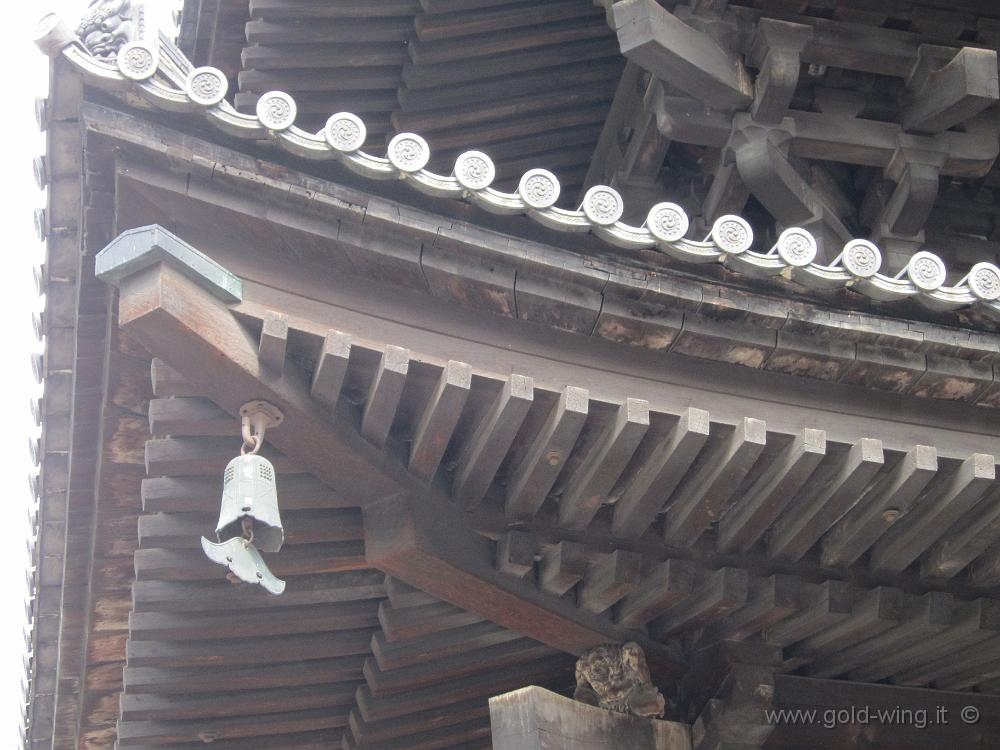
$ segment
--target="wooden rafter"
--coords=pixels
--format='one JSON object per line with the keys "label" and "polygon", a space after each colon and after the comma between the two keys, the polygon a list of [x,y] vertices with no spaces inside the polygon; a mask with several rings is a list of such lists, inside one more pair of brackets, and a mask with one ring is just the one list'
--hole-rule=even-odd
{"label": "wooden rafter", "polygon": [[[393,456],[363,440],[356,427],[342,414],[330,413],[309,397],[309,377],[288,360],[280,372],[261,363],[260,344],[237,320],[216,291],[199,284],[177,268],[177,260],[159,260],[129,275],[114,278],[119,287],[119,317],[120,325],[200,392],[233,416],[246,401],[263,398],[281,409],[285,416],[283,424],[267,433],[267,440],[335,490],[350,494],[358,504],[366,505],[367,562],[445,600],[517,630],[560,650],[576,653],[607,640],[634,638],[645,643],[654,663],[664,670],[677,669],[677,663],[659,646],[641,635],[615,625],[608,619],[582,612],[504,577],[495,571],[492,544],[462,525],[456,508],[437,499],[434,489],[425,490]],[[133,243],[156,237],[153,229],[145,235],[136,232],[128,238]],[[443,530],[457,523],[449,535],[441,536]]]}

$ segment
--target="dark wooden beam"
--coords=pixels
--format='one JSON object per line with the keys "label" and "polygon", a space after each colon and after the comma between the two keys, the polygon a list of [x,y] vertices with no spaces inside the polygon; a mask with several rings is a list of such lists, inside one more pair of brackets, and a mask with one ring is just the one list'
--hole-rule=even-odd
{"label": "dark wooden beam", "polygon": [[708,35],[683,22],[676,16],[650,0],[624,0],[613,5],[612,13],[622,52],[627,57],[656,76],[681,88],[687,93],[715,109],[730,110],[742,108],[752,101],[751,84],[747,72],[737,57],[724,49]]}
{"label": "dark wooden beam", "polygon": [[586,457],[570,479],[560,499],[559,518],[561,525],[571,529],[583,529],[591,522],[627,465],[649,427],[649,403],[643,400],[629,398],[617,408],[601,436],[592,446]]}
{"label": "dark wooden beam", "polygon": [[937,634],[928,634],[923,639],[895,649],[874,654],[865,662],[854,667],[848,674],[849,679],[868,681],[877,681],[885,679],[916,664],[924,663],[990,639],[1000,633],[1000,602],[989,599],[979,599],[972,602],[956,602],[953,615],[947,626]]}
{"label": "dark wooden beam", "polygon": [[367,446],[353,427],[333,428],[342,418],[326,414],[309,395],[308,377],[291,363],[286,363],[282,374],[266,371],[258,356],[258,344],[236,320],[219,297],[168,264],[161,262],[119,280],[119,323],[146,348],[167,362],[201,393],[235,417],[243,403],[261,398],[280,408],[286,418],[281,426],[268,431],[266,441],[301,459],[316,477],[357,497],[387,495],[400,490],[408,480],[405,470],[373,446]]}
{"label": "dark wooden beam", "polygon": [[757,542],[806,483],[826,453],[826,436],[824,431],[807,428],[797,435],[764,472],[748,491],[720,521],[717,538],[717,547],[721,552],[747,551]]}
{"label": "dark wooden beam", "polygon": [[995,489],[969,513],[955,524],[921,560],[921,575],[927,578],[947,579],[952,578],[987,551],[1000,535],[1000,489]]}
{"label": "dark wooden beam", "polygon": [[879,634],[864,634],[858,643],[850,644],[819,660],[806,671],[813,677],[831,677],[844,674],[857,667],[861,667],[888,654],[892,654],[914,643],[918,643],[941,632],[951,623],[954,612],[953,598],[949,594],[933,592],[914,599],[905,605],[900,623]]}
{"label": "dark wooden beam", "polygon": [[535,515],[544,502],[576,443],[589,411],[589,395],[585,389],[567,386],[563,391],[544,424],[520,463],[514,470],[507,484],[505,510],[507,516],[513,518]]}
{"label": "dark wooden beam", "polygon": [[885,475],[837,524],[822,540],[822,563],[828,567],[844,567],[854,563],[898,520],[907,513],[920,493],[937,472],[938,466],[937,455],[934,447],[917,445],[902,457],[892,472]]}
{"label": "dark wooden beam", "polygon": [[657,721],[609,711],[582,703],[538,687],[528,687],[491,698],[489,703],[492,732],[492,749],[497,750],[610,750],[627,747],[631,750],[685,750],[690,747],[690,730],[686,725],[667,721]]}
{"label": "dark wooden beam", "polygon": [[497,542],[497,549],[496,566],[498,571],[506,575],[510,575],[516,578],[523,578],[534,569],[534,543],[530,534],[516,530],[512,530],[505,533]]}
{"label": "dark wooden beam", "polygon": [[259,344],[259,356],[262,366],[277,374],[281,374],[284,368],[285,355],[287,349],[288,327],[287,319],[279,313],[271,312],[264,318]]}
{"label": "dark wooden beam", "polygon": [[433,479],[460,417],[471,388],[472,371],[470,366],[462,362],[449,361],[445,366],[417,426],[410,449],[409,468],[412,473],[425,480]]}
{"label": "dark wooden beam", "polygon": [[324,339],[313,375],[310,388],[311,396],[329,408],[334,408],[339,398],[349,362],[351,347],[351,336],[337,331],[330,331]]}
{"label": "dark wooden beam", "polygon": [[663,523],[665,542],[670,545],[683,548],[692,546],[711,524],[721,517],[729,500],[755,463],[766,442],[766,427],[763,421],[746,417],[735,425],[732,432],[719,441],[700,459],[698,469],[680,485],[669,501]]}
{"label": "dark wooden beam", "polygon": [[612,531],[616,536],[627,539],[635,539],[646,531],[664,505],[664,498],[669,498],[695,459],[708,438],[710,425],[709,413],[701,409],[689,408],[680,417],[668,436],[661,441],[642,465],[634,474],[615,505],[613,512]]}
{"label": "dark wooden beam", "polygon": [[802,50],[813,34],[812,28],[791,22],[765,18],[758,24],[757,35],[749,57],[750,64],[758,68],[760,72],[754,83],[754,99],[750,112],[754,120],[764,124],[775,125],[780,123],[791,102],[799,77]]}
{"label": "dark wooden beam", "polygon": [[883,465],[884,457],[881,441],[864,437],[855,443],[847,452],[835,457],[831,456],[825,468],[820,470],[806,495],[802,496],[777,520],[768,533],[768,555],[778,560],[799,561],[828,529],[856,503],[860,494]]}
{"label": "dark wooden beam", "polygon": [[871,552],[871,566],[873,570],[899,572],[905,569],[940,538],[942,530],[948,529],[972,509],[995,479],[995,459],[993,455],[976,453],[964,460],[939,492],[927,498],[907,514],[876,543]]}
{"label": "dark wooden beam", "polygon": [[959,125],[995,103],[999,99],[997,51],[964,47],[944,63],[942,56],[954,53],[952,49],[922,45],[908,83],[912,93],[912,100],[903,108],[902,121],[904,131],[920,133],[938,133]]}
{"label": "dark wooden beam", "polygon": [[532,378],[514,374],[508,378],[462,454],[455,472],[452,490],[453,497],[465,507],[474,507],[481,502],[494,478],[533,402],[534,390]]}
{"label": "dark wooden beam", "polygon": [[635,591],[624,598],[616,608],[616,617],[618,622],[625,627],[638,627],[643,626],[689,595],[693,588],[695,579],[693,566],[681,560],[667,560],[645,576]]}
{"label": "dark wooden beam", "polygon": [[360,433],[376,446],[383,447],[388,438],[404,388],[408,371],[410,356],[409,349],[387,344],[369,389],[363,412]]}
{"label": "dark wooden beam", "polygon": [[450,504],[432,497],[414,498],[399,496],[365,506],[366,553],[370,564],[439,598],[563,651],[578,654],[591,647],[607,641],[635,639],[646,649],[651,661],[668,671],[678,668],[676,662],[666,654],[663,648],[642,634],[614,624],[609,619],[581,611],[572,603],[537,590],[530,583],[496,572],[493,543],[474,534]]}
{"label": "dark wooden beam", "polygon": [[591,566],[578,591],[578,605],[587,611],[597,613],[604,612],[625,596],[635,590],[639,584],[642,558],[638,554],[622,550],[617,550]]}

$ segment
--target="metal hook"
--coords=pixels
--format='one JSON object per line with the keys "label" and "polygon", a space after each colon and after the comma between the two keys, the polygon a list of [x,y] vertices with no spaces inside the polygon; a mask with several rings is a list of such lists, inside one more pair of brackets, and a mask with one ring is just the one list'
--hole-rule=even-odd
{"label": "metal hook", "polygon": [[259,452],[263,444],[267,428],[279,425],[284,419],[283,413],[276,407],[266,401],[253,401],[245,404],[240,408],[241,422],[241,431],[243,442],[241,449],[241,456],[248,452],[255,454]]}

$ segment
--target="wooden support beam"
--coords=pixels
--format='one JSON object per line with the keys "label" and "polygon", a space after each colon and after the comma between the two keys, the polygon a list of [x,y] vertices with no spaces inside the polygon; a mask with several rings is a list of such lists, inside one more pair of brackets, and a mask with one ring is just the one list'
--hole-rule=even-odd
{"label": "wooden support beam", "polygon": [[[304,545],[284,545],[281,555],[276,555],[267,562],[273,573],[282,578],[290,576],[331,573],[367,569],[363,541],[342,541]],[[208,581],[218,578],[219,568],[202,555],[192,555],[190,550],[140,549],[135,552],[134,561],[135,576],[137,581]]]}
{"label": "wooden support beam", "polygon": [[237,415],[242,404],[255,399],[264,399],[280,409],[285,417],[281,426],[268,431],[267,442],[288,454],[294,454],[316,477],[333,488],[348,491],[359,503],[367,496],[381,497],[396,492],[411,482],[406,470],[387,455],[369,445],[337,415],[327,415],[308,394],[308,377],[289,361],[280,376],[264,372],[259,357],[259,345],[235,319],[219,296],[195,281],[165,260],[119,279],[119,324],[153,355],[161,357],[203,395],[231,414]]}
{"label": "wooden support beam", "polygon": [[468,364],[450,360],[445,367],[418,423],[410,449],[409,468],[412,473],[427,482],[434,477],[460,417],[471,388],[472,370]]}
{"label": "wooden support beam", "polygon": [[850,614],[835,624],[801,640],[786,650],[785,654],[789,661],[797,666],[814,661],[818,657],[831,655],[856,643],[860,638],[876,636],[898,624],[903,602],[903,593],[899,590],[886,587],[878,587],[867,592],[855,602]]}
{"label": "wooden support beam", "polygon": [[283,315],[269,310],[263,321],[259,344],[259,357],[263,368],[280,375],[283,371],[287,348],[288,330],[287,319]]}
{"label": "wooden support beam", "polygon": [[331,330],[324,339],[313,374],[310,390],[311,396],[329,408],[334,408],[339,398],[348,367],[351,349],[351,337],[347,334]]}
{"label": "wooden support beam", "polygon": [[422,591],[390,576],[386,576],[385,585],[387,597],[391,606],[398,609],[433,604],[439,604],[438,600]]}
{"label": "wooden support beam", "polygon": [[592,520],[609,494],[637,448],[649,426],[649,403],[643,400],[629,398],[619,406],[600,437],[593,445],[586,457],[570,479],[565,490],[560,498],[559,523],[569,529],[584,529]]}
{"label": "wooden support beam", "polygon": [[611,640],[635,639],[645,650],[655,668],[668,672],[679,667],[662,646],[643,635],[576,608],[575,604],[538,590],[529,584],[496,571],[493,543],[473,533],[451,504],[434,496],[415,498],[403,496],[367,504],[364,509],[367,556],[370,564],[439,598],[562,651],[578,654],[589,648]]}
{"label": "wooden support beam", "polygon": [[284,688],[190,696],[174,695],[133,695],[123,692],[120,702],[120,720],[128,722],[139,721],[182,721],[218,719],[297,710],[328,709],[352,705],[356,688],[349,684],[336,683],[303,687]]}
{"label": "wooden support beam", "polygon": [[641,555],[623,550],[616,550],[590,567],[583,582],[578,590],[578,605],[589,612],[600,613],[605,611],[638,587],[640,581],[641,565]]}
{"label": "wooden support beam", "polygon": [[560,654],[512,668],[485,671],[475,675],[459,678],[418,691],[407,692],[375,699],[366,685],[358,689],[357,702],[360,713],[366,721],[378,721],[405,716],[442,705],[462,703],[474,697],[485,699],[500,692],[542,680],[552,679],[554,675],[571,675],[575,659],[567,654]]}
{"label": "wooden support beam", "polygon": [[[286,545],[300,545],[363,540],[363,531],[360,512],[357,508],[344,510],[296,511],[282,512],[282,518]],[[206,513],[158,513],[153,515],[141,515],[138,520],[138,540],[140,549],[160,548],[165,549],[200,549],[199,535],[205,534],[215,526],[218,515]]]}
{"label": "wooden support beam", "polygon": [[448,628],[416,639],[389,642],[383,633],[377,633],[373,636],[371,647],[379,668],[384,671],[396,670],[430,662],[458,653],[475,652],[484,648],[522,639],[520,634],[489,622],[482,621],[457,627]]}
{"label": "wooden support beam", "polygon": [[717,546],[721,552],[746,552],[759,540],[806,483],[826,453],[826,431],[807,428],[794,437],[787,447],[775,459],[743,497],[729,510],[719,523]]}
{"label": "wooden support beam", "polygon": [[786,647],[802,641],[817,633],[829,628],[849,616],[853,607],[853,591],[850,584],[840,581],[827,581],[802,594],[803,605],[798,613],[778,623],[765,633],[765,641],[769,644]]}
{"label": "wooden support beam", "polygon": [[226,436],[234,438],[239,434],[240,426],[239,421],[207,399],[186,397],[152,399],[149,403],[149,430],[151,434],[159,436]]}
{"label": "wooden support beam", "polygon": [[213,612],[228,608],[234,612],[248,610],[305,605],[338,603],[382,598],[384,594],[383,575],[377,571],[366,570],[294,577],[280,598],[271,596],[257,586],[234,586],[225,580],[205,582],[142,581],[133,583],[132,599],[134,612]]}
{"label": "wooden support beam", "polygon": [[925,578],[947,579],[953,577],[988,550],[1000,537],[1000,489],[995,489],[969,513],[952,527],[947,533],[924,557],[921,562],[921,575]]}
{"label": "wooden support beam", "polygon": [[[178,477],[153,477],[142,480],[140,494],[143,510],[148,513],[167,512],[200,512],[217,514],[220,498],[219,477],[202,477],[182,476]],[[283,474],[279,480],[282,510],[328,509],[356,507],[359,501],[351,494],[340,494],[310,475]]]}
{"label": "wooden support beam", "polygon": [[927,497],[890,529],[872,548],[871,567],[875,572],[902,572],[941,537],[943,533],[972,509],[995,479],[995,459],[992,455],[976,453],[966,459],[937,493]]}
{"label": "wooden support beam", "polygon": [[866,662],[853,668],[847,675],[851,680],[874,681],[883,680],[916,664],[927,662],[984,641],[1000,633],[1000,602],[989,599],[979,599],[972,602],[956,602],[953,616],[947,627],[938,633],[910,643],[895,650],[885,651],[873,656]]}
{"label": "wooden support beam", "polygon": [[635,591],[624,598],[616,608],[616,618],[618,623],[625,627],[640,627],[651,621],[690,594],[693,588],[695,579],[694,568],[690,563],[674,559],[662,563],[643,579]]}
{"label": "wooden support beam", "polygon": [[710,421],[708,411],[691,407],[682,414],[668,436],[657,445],[643,464],[638,469],[616,503],[613,512],[612,531],[617,536],[626,539],[636,539],[644,533],[663,507],[664,498],[669,498],[695,459],[709,436]]}
{"label": "wooden support beam", "polygon": [[969,574],[970,582],[977,587],[988,588],[1000,586],[1000,543],[995,544],[970,566]]}
{"label": "wooden support beam", "polygon": [[813,28],[800,24],[763,17],[757,27],[757,34],[749,56],[749,63],[761,70],[754,83],[754,99],[750,112],[754,120],[763,124],[776,125],[781,122],[791,102],[799,77],[802,50],[813,34]]}
{"label": "wooden support beam", "polygon": [[975,672],[991,662],[1000,659],[1000,637],[992,637],[976,644],[943,656],[930,662],[911,667],[892,676],[892,683],[913,686],[926,686],[939,681],[965,677],[970,671]]}
{"label": "wooden support beam", "polygon": [[195,641],[181,642],[129,641],[127,645],[128,665],[136,667],[182,667],[209,666],[216,662],[235,666],[256,664],[262,666],[270,664],[368,654],[373,631],[365,629],[335,633],[301,634],[294,638],[251,638],[227,641]]}
{"label": "wooden support beam", "polygon": [[534,400],[533,378],[515,374],[506,380],[488,412],[476,430],[456,468],[452,488],[453,497],[466,508],[475,507],[482,501],[528,412]]}
{"label": "wooden support beam", "polygon": [[748,122],[743,128],[739,119],[734,125],[733,151],[741,179],[763,206],[784,226],[799,226],[810,230],[820,246],[821,257],[831,260],[840,252],[844,243],[852,239],[852,234],[832,207],[795,168],[789,158],[790,142],[782,143],[780,139]]}
{"label": "wooden support beam", "polygon": [[649,624],[650,632],[658,640],[663,640],[681,631],[722,619],[746,604],[749,591],[749,574],[744,570],[733,568],[722,568],[712,573],[703,581],[695,585],[690,595],[676,603]]}
{"label": "wooden support beam", "polygon": [[587,571],[587,559],[586,550],[582,545],[564,541],[554,546],[544,554],[539,565],[539,575],[538,584],[542,590],[558,596],[562,596],[581,580]]}
{"label": "wooden support beam", "polygon": [[530,534],[519,531],[513,530],[505,533],[497,542],[497,552],[496,565],[498,572],[518,578],[525,578],[534,568],[534,557],[535,553],[534,542]]}
{"label": "wooden support beam", "polygon": [[[901,169],[890,169],[896,184],[891,195],[878,215],[872,222],[876,239],[884,236],[917,237],[922,230],[937,200],[940,181],[940,166],[941,156],[921,154],[906,162]],[[905,152],[900,158],[906,159]],[[922,157],[926,162],[917,161]]]}
{"label": "wooden support beam", "polygon": [[589,393],[584,389],[568,386],[563,391],[531,446],[511,476],[507,484],[505,511],[507,516],[514,519],[535,514],[546,499],[574,446],[589,413]]}
{"label": "wooden support beam", "polygon": [[187,397],[203,395],[178,372],[161,359],[154,357],[150,367],[153,391],[154,395],[162,398],[169,397]]}
{"label": "wooden support beam", "polygon": [[710,36],[686,24],[676,16],[650,0],[624,0],[614,5],[612,11],[615,30],[618,36],[622,54],[656,76],[681,88],[687,93],[715,109],[732,110],[744,107],[752,102],[751,84],[747,72],[737,57],[721,47]]}
{"label": "wooden support beam", "polygon": [[772,526],[767,536],[769,557],[780,560],[799,561],[828,529],[856,503],[860,494],[883,465],[884,457],[881,441],[864,437],[855,443],[846,453],[828,458],[825,467],[820,468],[806,493],[798,498]]}
{"label": "wooden support beam", "polygon": [[431,685],[501,667],[512,667],[554,655],[554,649],[527,638],[515,638],[494,644],[488,644],[478,648],[457,652],[442,654],[436,659],[408,666],[382,670],[373,658],[366,661],[364,671],[369,690],[374,698],[406,691],[421,690]]}
{"label": "wooden support beam", "polygon": [[461,627],[482,623],[482,618],[476,614],[436,599],[434,603],[398,608],[387,602],[381,602],[378,613],[379,621],[386,639],[393,643],[413,640]]}
{"label": "wooden support beam", "polygon": [[855,668],[861,667],[888,654],[892,654],[914,643],[918,643],[941,632],[951,624],[954,613],[954,601],[951,595],[940,592],[931,592],[906,603],[899,624],[881,633],[870,636],[862,635],[859,643],[850,644],[834,653],[827,655],[808,668],[808,674],[815,677],[831,677],[844,674]]}
{"label": "wooden support beam", "polygon": [[690,750],[690,728],[679,723],[653,720],[609,711],[582,703],[538,687],[528,687],[491,698],[489,702],[493,750],[610,750],[627,747],[631,750]]}
{"label": "wooden support beam", "polygon": [[933,447],[917,445],[902,457],[892,471],[883,476],[824,538],[822,544],[822,564],[828,567],[846,567],[857,561],[887,530],[910,510],[919,494],[936,474],[938,469],[937,453]]}
{"label": "wooden support beam", "polygon": [[721,440],[703,456],[695,473],[681,484],[670,500],[663,522],[665,543],[678,547],[691,547],[711,524],[719,519],[732,495],[754,465],[766,442],[766,424],[761,420],[745,417],[733,428],[732,432]]}
{"label": "wooden support beam", "polygon": [[[371,629],[378,627],[378,600],[361,601],[309,606],[298,609],[294,618],[279,609],[255,613],[253,617],[234,617],[228,613],[203,613],[133,612],[129,614],[129,637],[138,641],[178,641],[239,639],[249,637],[284,636],[366,628]],[[360,675],[361,665],[359,660],[356,674]]]}
{"label": "wooden support beam", "polygon": [[124,671],[124,689],[127,694],[136,695],[159,694],[163,695],[178,694],[200,695],[233,691],[319,685],[353,682],[363,678],[362,668],[365,657],[361,655],[345,657],[273,664],[262,670],[259,665],[240,667],[219,665],[207,670],[204,666],[181,668],[126,667]]}
{"label": "wooden support beam", "polygon": [[387,345],[383,353],[377,370],[368,391],[361,423],[361,434],[376,446],[382,447],[386,443],[403,391],[409,366],[410,354],[409,350],[398,346]]}
{"label": "wooden support beam", "polygon": [[767,739],[775,729],[775,725],[765,720],[765,711],[772,707],[774,696],[774,672],[766,666],[738,664],[726,677],[719,691],[719,697],[708,701],[705,708],[692,727],[692,739],[697,738],[696,750],[748,750],[765,746]]}
{"label": "wooden support beam", "polygon": [[913,97],[902,113],[903,128],[908,132],[932,134],[947,130],[968,120],[996,102],[1000,97],[997,54],[995,50],[964,47],[943,65],[942,55],[953,51],[922,44],[908,82]]}
{"label": "wooden support beam", "polygon": [[742,641],[760,633],[768,631],[771,627],[797,611],[801,603],[801,582],[797,577],[783,574],[778,574],[762,579],[751,580],[746,606],[737,610],[721,621],[708,626],[701,638],[702,643],[710,643],[723,640]]}
{"label": "wooden support beam", "polygon": [[254,737],[346,727],[349,709],[346,705],[332,710],[327,708],[239,717],[185,722],[161,721],[120,721],[117,726],[117,746],[124,748],[134,748],[204,742],[205,737],[211,738],[211,742],[236,741],[238,747],[252,749],[251,741]]}

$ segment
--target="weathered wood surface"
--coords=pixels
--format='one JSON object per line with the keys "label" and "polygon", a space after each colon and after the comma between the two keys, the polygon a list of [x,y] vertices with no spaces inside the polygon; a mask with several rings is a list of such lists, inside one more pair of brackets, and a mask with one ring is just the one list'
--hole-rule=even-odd
{"label": "weathered wood surface", "polygon": [[689,726],[677,723],[630,716],[587,705],[537,687],[528,687],[489,699],[493,750],[612,750],[623,746],[639,750],[690,750],[692,746]]}

